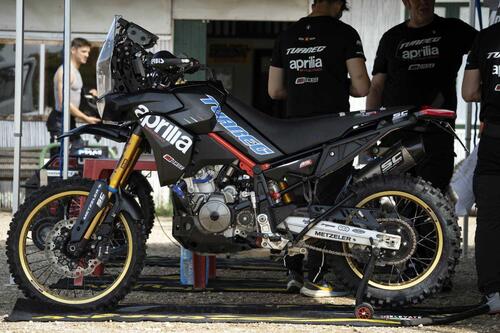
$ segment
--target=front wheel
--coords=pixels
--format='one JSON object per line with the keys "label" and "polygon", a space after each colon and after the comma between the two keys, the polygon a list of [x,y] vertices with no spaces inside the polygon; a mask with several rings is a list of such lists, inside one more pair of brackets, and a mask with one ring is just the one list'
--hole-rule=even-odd
{"label": "front wheel", "polygon": [[[144,262],[145,248],[140,229],[126,212],[121,212],[111,224],[100,225],[90,239],[83,254],[76,258],[68,253],[67,248],[72,228],[92,188],[93,182],[81,179],[73,179],[53,183],[49,186],[43,187],[26,200],[15,215],[11,223],[7,240],[7,254],[10,271],[19,287],[27,297],[54,304],[83,309],[92,309],[113,306],[131,290],[141,271]],[[52,226],[43,237],[35,237],[36,227],[40,222],[51,220]]]}
{"label": "front wheel", "polygon": [[[351,187],[355,195],[345,206],[372,209],[378,222],[383,226],[382,231],[401,236],[402,244],[398,251],[381,250],[381,256],[369,281],[366,297],[371,303],[380,306],[397,306],[417,303],[440,290],[443,284],[453,273],[460,255],[460,230],[452,207],[439,190],[432,187],[430,183],[408,176],[393,176],[389,177],[374,177],[360,182]],[[363,276],[363,272],[369,259],[369,249],[358,245],[342,244],[335,244],[337,250],[341,251],[347,256],[329,256],[332,269],[336,278],[350,289],[356,290]]]}

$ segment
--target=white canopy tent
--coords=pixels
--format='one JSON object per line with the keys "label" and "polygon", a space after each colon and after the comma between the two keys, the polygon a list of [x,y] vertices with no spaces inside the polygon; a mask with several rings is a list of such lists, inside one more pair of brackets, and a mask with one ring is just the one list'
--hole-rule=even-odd
{"label": "white canopy tent", "polygon": [[[14,134],[15,140],[14,155],[13,190],[12,209],[14,214],[18,210],[20,197],[20,162],[22,127],[22,116],[21,112],[22,108],[23,64],[24,51],[23,53],[24,39],[24,0],[16,0],[16,42],[15,75],[15,99],[14,122]],[[69,66],[70,62],[71,22],[71,0],[64,0],[64,66]],[[69,77],[70,71],[65,69],[64,73],[63,112],[64,122],[63,127],[64,131],[68,131],[70,119],[69,106],[69,94],[70,90]],[[470,149],[471,137],[472,106],[470,104],[467,110],[466,127],[466,146]],[[66,138],[63,145],[64,151],[63,178],[67,178],[68,164],[69,140]],[[469,18],[471,26],[475,26],[476,12],[476,0],[470,0],[470,14]],[[466,252],[468,244],[468,218],[466,217],[464,224],[464,248]],[[500,0],[489,0],[496,1],[500,4]]]}

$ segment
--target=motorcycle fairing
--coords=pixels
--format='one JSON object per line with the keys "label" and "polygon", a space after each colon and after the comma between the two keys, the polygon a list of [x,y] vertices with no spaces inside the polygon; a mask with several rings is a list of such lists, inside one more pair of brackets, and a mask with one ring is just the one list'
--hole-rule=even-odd
{"label": "motorcycle fairing", "polygon": [[160,116],[146,115],[140,120],[140,124],[151,147],[156,161],[159,180],[161,186],[169,185],[176,182],[183,175],[186,168],[190,162],[194,147],[194,136],[189,133],[177,124],[171,120]]}
{"label": "motorcycle fairing", "polygon": [[125,120],[137,120],[134,116],[134,112],[129,112],[136,109],[141,105],[146,106],[149,112],[160,114],[167,114],[183,108],[183,104],[177,99],[175,95],[164,92],[166,91],[153,90],[125,94],[116,93],[107,95],[105,98],[105,107],[102,119],[106,121],[116,121],[121,122]]}

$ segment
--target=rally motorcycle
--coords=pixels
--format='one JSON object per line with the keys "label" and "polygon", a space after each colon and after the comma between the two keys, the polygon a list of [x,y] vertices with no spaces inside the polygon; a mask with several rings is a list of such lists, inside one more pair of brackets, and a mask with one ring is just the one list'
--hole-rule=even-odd
{"label": "rally motorcycle", "polygon": [[[455,112],[407,107],[357,112],[297,120],[274,119],[247,106],[229,94],[215,78],[200,82],[187,82],[183,75],[207,69],[194,59],[178,58],[165,50],[151,54],[147,50],[155,45],[158,37],[135,24],[117,16],[113,22],[97,63],[99,110],[105,124],[83,126],[63,136],[90,133],[127,143],[110,179],[93,181],[80,179],[62,181],[40,189],[16,213],[11,224],[7,244],[8,263],[13,277],[26,296],[54,304],[90,309],[115,305],[130,291],[141,273],[145,257],[144,213],[126,187],[135,165],[143,152],[153,151],[161,185],[170,187],[174,206],[172,234],[185,248],[201,254],[231,253],[257,248],[268,249],[274,253],[288,254],[324,251],[337,281],[354,290],[366,282],[362,297],[375,305],[392,306],[418,302],[438,291],[453,272],[460,254],[460,231],[451,206],[440,191],[421,179],[411,177],[405,173],[426,156],[420,139],[400,142],[384,152],[379,146],[380,140],[391,132],[402,130],[423,131],[429,123],[442,124],[455,116]],[[349,165],[362,153],[369,155],[371,160],[364,166],[353,170],[343,189],[331,203],[318,202],[317,183]],[[31,226],[48,215],[56,221],[41,245],[33,242]],[[104,284],[95,283],[96,279],[105,280]]]}

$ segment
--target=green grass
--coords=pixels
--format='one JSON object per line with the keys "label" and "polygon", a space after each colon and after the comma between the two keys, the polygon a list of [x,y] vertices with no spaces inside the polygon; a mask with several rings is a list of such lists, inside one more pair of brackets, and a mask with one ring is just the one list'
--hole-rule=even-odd
{"label": "green grass", "polygon": [[172,216],[173,214],[173,208],[172,203],[170,200],[167,205],[156,207],[156,214],[159,216]]}

